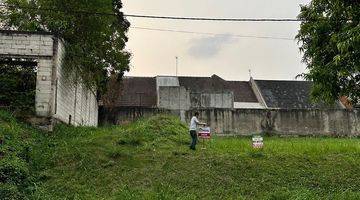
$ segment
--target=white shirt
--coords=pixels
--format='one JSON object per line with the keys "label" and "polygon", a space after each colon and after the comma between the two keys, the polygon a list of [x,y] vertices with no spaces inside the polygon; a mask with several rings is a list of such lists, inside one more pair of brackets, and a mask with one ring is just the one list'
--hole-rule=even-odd
{"label": "white shirt", "polygon": [[197,128],[197,124],[199,124],[200,123],[196,117],[197,116],[193,116],[190,123],[190,127],[189,130],[195,130],[196,132]]}

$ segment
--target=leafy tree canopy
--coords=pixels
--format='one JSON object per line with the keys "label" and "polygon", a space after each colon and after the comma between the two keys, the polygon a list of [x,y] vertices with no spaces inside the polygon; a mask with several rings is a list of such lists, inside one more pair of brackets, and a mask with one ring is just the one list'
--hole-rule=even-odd
{"label": "leafy tree canopy", "polygon": [[302,20],[301,27],[299,32],[297,38],[301,46],[300,50],[304,53],[303,60],[307,65],[308,71],[302,75],[305,79],[313,81],[314,85],[312,93],[314,101],[323,101],[331,103],[343,96],[347,97],[354,103],[359,103],[360,99],[360,5],[360,0],[313,0],[310,4],[301,7],[301,12],[298,18]]}
{"label": "leafy tree canopy", "polygon": [[64,66],[70,77],[80,77],[89,88],[96,88],[99,90],[104,91],[108,77],[110,73],[122,76],[124,71],[128,71],[129,67],[130,53],[124,50],[126,42],[128,41],[126,34],[130,24],[124,17],[121,11],[122,5],[121,0],[3,0],[4,4],[8,6],[2,8],[0,28],[27,31],[49,31],[59,36],[65,40],[66,53]]}

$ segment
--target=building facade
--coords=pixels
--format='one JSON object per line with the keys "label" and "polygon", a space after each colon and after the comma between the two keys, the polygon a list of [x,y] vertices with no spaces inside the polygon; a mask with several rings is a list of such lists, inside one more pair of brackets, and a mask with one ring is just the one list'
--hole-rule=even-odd
{"label": "building facade", "polygon": [[341,109],[345,107],[338,101],[331,107],[317,103],[312,103],[310,95],[312,83],[308,81],[287,81],[265,80],[255,80],[252,78],[248,81],[227,81],[216,75],[209,77],[183,77],[167,76],[145,77],[124,77],[117,92],[122,93],[115,102],[114,107],[141,107],[154,108],[183,111],[194,109],[219,108],[230,109],[323,109],[330,108]]}

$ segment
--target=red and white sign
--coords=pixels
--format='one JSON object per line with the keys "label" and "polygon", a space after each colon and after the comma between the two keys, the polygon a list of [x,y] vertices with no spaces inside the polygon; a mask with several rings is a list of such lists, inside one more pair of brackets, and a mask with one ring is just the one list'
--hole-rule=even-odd
{"label": "red and white sign", "polygon": [[264,144],[263,141],[263,137],[259,136],[253,136],[252,140],[252,144],[253,148],[259,149],[263,148]]}
{"label": "red and white sign", "polygon": [[210,127],[203,127],[205,128],[200,128],[198,133],[198,137],[204,139],[211,139],[211,131]]}

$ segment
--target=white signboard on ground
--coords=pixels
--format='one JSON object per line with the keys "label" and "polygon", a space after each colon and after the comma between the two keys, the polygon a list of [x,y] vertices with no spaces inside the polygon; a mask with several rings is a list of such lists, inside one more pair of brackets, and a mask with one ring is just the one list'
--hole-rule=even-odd
{"label": "white signboard on ground", "polygon": [[263,137],[259,136],[253,136],[252,139],[252,144],[253,148],[263,148],[264,144],[263,143]]}

